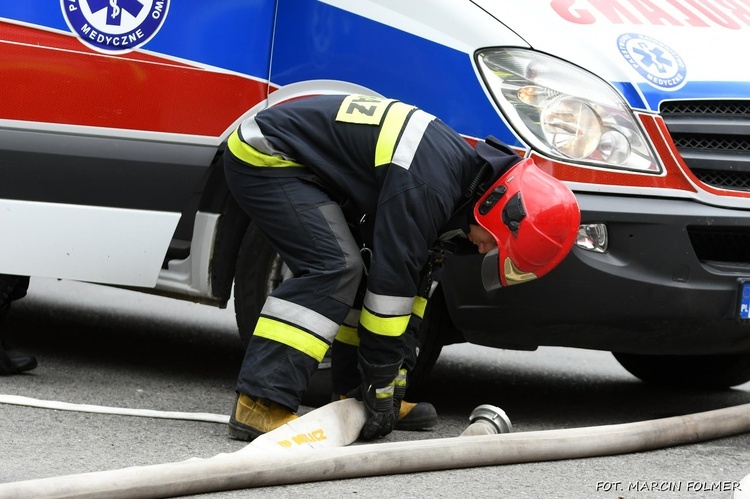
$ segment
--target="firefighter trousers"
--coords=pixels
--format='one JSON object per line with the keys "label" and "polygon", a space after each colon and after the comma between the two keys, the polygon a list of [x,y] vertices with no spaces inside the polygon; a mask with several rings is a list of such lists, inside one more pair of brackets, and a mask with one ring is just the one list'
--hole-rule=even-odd
{"label": "firefighter trousers", "polygon": [[[296,410],[312,375],[332,344],[354,303],[363,274],[364,264],[357,244],[340,206],[319,186],[301,176],[280,176],[258,174],[254,167],[241,162],[227,152],[225,156],[225,173],[230,190],[238,203],[262,232],[295,276],[281,283],[267,298],[248,346],[238,379],[236,391],[252,396],[266,398]],[[355,360],[351,358],[340,362],[343,368],[335,371],[338,378],[344,378],[344,386],[356,387],[360,382]],[[391,350],[401,355],[403,344],[402,338],[389,338],[393,343]],[[356,356],[356,349],[342,349],[336,356]],[[390,362],[392,357],[380,360],[369,356],[367,361],[375,364]]]}

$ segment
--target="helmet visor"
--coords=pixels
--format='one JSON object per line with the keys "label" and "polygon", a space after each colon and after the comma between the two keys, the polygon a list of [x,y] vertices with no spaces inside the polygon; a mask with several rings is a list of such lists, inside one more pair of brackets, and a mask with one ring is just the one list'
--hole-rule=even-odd
{"label": "helmet visor", "polygon": [[502,287],[499,271],[499,253],[498,248],[494,248],[485,254],[482,264],[481,271],[481,276],[483,285],[486,291],[492,291]]}
{"label": "helmet visor", "polygon": [[505,279],[501,279],[500,268],[500,259],[499,250],[496,248],[487,253],[484,257],[481,269],[481,276],[483,285],[486,291],[492,291],[502,287],[504,282],[509,286],[526,282],[537,279],[537,275],[533,273],[520,271],[509,257],[505,257],[502,268],[502,275]]}
{"label": "helmet visor", "polygon": [[526,282],[536,279],[537,275],[533,273],[520,271],[509,257],[507,257],[504,262],[503,269],[504,276],[508,286],[516,284],[520,284]]}

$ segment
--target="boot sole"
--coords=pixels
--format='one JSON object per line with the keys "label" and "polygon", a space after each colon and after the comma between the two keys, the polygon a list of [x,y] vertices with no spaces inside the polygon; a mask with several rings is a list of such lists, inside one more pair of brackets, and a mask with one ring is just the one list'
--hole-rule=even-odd
{"label": "boot sole", "polygon": [[228,432],[229,436],[235,439],[248,442],[252,441],[265,433],[252,427],[240,423],[231,418],[228,425]]}
{"label": "boot sole", "polygon": [[[435,426],[438,421],[437,413],[434,408],[431,406],[421,411],[418,411],[416,407],[402,419],[397,420],[394,430],[409,431],[414,431],[427,430]],[[424,412],[422,414],[415,414],[415,412]]]}

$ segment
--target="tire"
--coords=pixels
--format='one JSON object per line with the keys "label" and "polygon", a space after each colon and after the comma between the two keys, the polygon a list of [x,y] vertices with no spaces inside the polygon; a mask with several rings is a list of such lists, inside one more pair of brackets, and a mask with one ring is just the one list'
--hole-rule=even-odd
{"label": "tire", "polygon": [[[238,330],[243,349],[247,347],[267,296],[286,279],[293,275],[259,229],[251,222],[244,237],[240,248],[235,271],[234,294],[235,313]],[[332,386],[330,367],[330,359],[327,355],[312,376],[302,400],[303,405],[316,407],[326,404],[331,400]]]}
{"label": "tire", "polygon": [[[235,273],[234,300],[237,325],[243,348],[247,346],[267,296],[285,279],[291,276],[291,272],[255,225],[251,223],[246,232],[239,251]],[[417,363],[409,378],[410,391],[418,389],[428,377],[440,354],[443,346],[443,340],[453,327],[448,315],[441,289],[438,287],[429,302],[418,337],[421,346]],[[332,392],[330,374],[330,358],[326,356],[313,376],[303,402],[307,405],[320,405],[329,401]]]}
{"label": "tire", "polygon": [[420,343],[420,348],[416,365],[409,375],[407,397],[418,391],[420,387],[425,385],[433,368],[439,357],[446,340],[453,332],[454,327],[448,315],[447,308],[441,287],[438,286],[429,300],[421,326],[417,336]]}
{"label": "tire", "polygon": [[248,227],[240,248],[235,271],[234,298],[236,320],[242,345],[246,348],[253,332],[262,308],[268,295],[285,279],[291,276],[289,269],[283,262],[262,233],[252,222]]}
{"label": "tire", "polygon": [[670,387],[696,389],[723,389],[742,384],[750,380],[750,354],[712,355],[646,355],[623,353],[612,353],[618,362],[630,373],[645,382]]}

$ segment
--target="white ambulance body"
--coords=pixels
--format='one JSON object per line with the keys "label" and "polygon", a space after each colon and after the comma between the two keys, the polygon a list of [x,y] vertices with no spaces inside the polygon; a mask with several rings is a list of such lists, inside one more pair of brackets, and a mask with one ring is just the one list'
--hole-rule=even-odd
{"label": "white ambulance body", "polygon": [[234,286],[241,334],[247,338],[264,295],[284,277],[284,268],[228,194],[220,166],[226,138],[243,119],[266,106],[313,94],[355,92],[382,95],[412,103],[441,118],[472,142],[493,134],[571,186],[583,211],[579,240],[567,260],[542,280],[486,294],[480,285],[479,258],[450,258],[433,311],[424,370],[446,342],[464,341],[506,348],[532,349],[544,344],[611,350],[636,376],[653,381],[669,381],[664,365],[679,377],[699,363],[711,382],[722,386],[750,379],[750,293],[750,63],[750,0],[242,0],[230,3],[189,0],[29,0],[0,4],[0,66],[4,90],[0,108],[0,274],[53,277],[130,287],[224,307]]}

